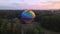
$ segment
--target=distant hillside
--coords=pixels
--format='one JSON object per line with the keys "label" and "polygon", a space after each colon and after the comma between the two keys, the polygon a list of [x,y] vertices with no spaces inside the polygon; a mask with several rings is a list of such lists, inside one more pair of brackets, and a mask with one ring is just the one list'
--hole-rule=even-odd
{"label": "distant hillside", "polygon": [[[21,17],[21,13],[25,10],[0,10],[0,17],[5,17],[3,16],[8,17],[12,17],[10,18],[14,17],[13,18],[17,17],[20,18]],[[36,17],[43,16],[47,16],[48,15],[49,16],[54,14],[58,14],[56,13],[60,14],[60,11],[58,10],[32,10],[36,13]]]}

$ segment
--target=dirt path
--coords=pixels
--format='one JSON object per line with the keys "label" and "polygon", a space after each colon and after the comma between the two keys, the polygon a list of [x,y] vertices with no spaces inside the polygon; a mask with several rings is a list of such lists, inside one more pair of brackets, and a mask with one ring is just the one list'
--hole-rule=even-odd
{"label": "dirt path", "polygon": [[47,30],[41,27],[40,29],[46,34],[60,34],[60,32],[56,32],[48,30]]}
{"label": "dirt path", "polygon": [[[60,32],[55,32],[47,30],[41,27],[40,30],[41,28],[41,32],[42,31],[46,34],[60,34]],[[22,27],[26,29],[27,28],[33,28],[38,25],[37,22],[32,23],[34,24],[29,24],[32,26],[28,27],[30,26],[27,26],[27,24],[22,24],[23,26]]]}
{"label": "dirt path", "polygon": [[[45,29],[41,27],[40,29],[42,29],[40,30],[46,34],[60,34],[60,32],[55,32],[48,30]],[[36,25],[36,22],[35,23]],[[38,24],[37,23],[37,25],[38,25]]]}

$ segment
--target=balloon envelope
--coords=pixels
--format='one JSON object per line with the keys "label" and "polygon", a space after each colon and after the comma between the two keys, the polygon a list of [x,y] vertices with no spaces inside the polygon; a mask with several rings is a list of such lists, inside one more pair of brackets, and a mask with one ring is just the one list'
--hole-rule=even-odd
{"label": "balloon envelope", "polygon": [[33,20],[34,22],[35,14],[33,11],[23,11],[22,14],[22,20],[26,23],[31,23]]}
{"label": "balloon envelope", "polygon": [[29,12],[24,11],[22,14],[22,17],[25,18],[35,18],[35,13],[33,11],[29,11]]}

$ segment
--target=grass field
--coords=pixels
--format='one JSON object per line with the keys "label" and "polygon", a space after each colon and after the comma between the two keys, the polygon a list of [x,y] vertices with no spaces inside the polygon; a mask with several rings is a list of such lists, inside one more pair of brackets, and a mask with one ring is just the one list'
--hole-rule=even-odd
{"label": "grass field", "polygon": [[[42,31],[41,33],[38,25],[37,22],[35,22],[31,24],[20,24],[22,23],[18,20],[12,19],[13,20],[5,19],[1,18],[0,21],[0,33],[3,34],[22,34],[22,30],[21,32],[23,26],[23,33],[26,34],[37,34],[42,33],[43,34]],[[37,28],[37,26],[38,26],[38,27]]]}
{"label": "grass field", "polygon": [[[23,26],[23,34],[58,34],[56,33],[60,34],[59,32],[54,32],[50,30],[46,30],[46,29],[41,27],[40,24],[41,23],[34,22],[31,24],[20,24],[22,23],[18,20],[12,19],[13,20],[7,19],[5,19],[1,18],[0,21],[0,33],[3,34],[22,34],[22,30],[21,32]],[[28,26],[27,27],[27,25],[28,25]],[[29,26],[30,26],[30,27],[29,28]]]}

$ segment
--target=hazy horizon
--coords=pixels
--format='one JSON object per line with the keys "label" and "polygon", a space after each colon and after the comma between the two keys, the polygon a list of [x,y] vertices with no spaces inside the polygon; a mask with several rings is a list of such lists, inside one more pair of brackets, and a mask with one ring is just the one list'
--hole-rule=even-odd
{"label": "hazy horizon", "polygon": [[34,1],[30,0],[0,0],[0,10],[22,10],[27,9],[40,10],[45,10],[56,9],[60,9],[60,0],[32,0]]}

